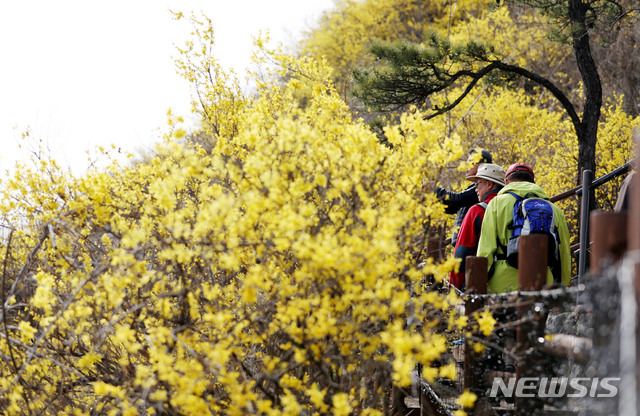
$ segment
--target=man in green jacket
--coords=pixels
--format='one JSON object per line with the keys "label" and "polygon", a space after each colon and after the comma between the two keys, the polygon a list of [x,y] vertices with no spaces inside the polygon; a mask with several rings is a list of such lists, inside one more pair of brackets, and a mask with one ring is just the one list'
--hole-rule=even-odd
{"label": "man in green jacket", "polygon": [[[528,194],[535,194],[536,197],[548,200],[548,196],[542,188],[534,183],[534,172],[527,164],[517,163],[510,166],[506,173],[505,180],[506,185],[488,205],[486,211],[482,225],[480,239],[478,245],[477,256],[487,257],[490,271],[488,286],[489,293],[503,293],[518,290],[518,269],[510,266],[504,257],[511,231],[508,227],[513,218],[513,209],[517,199],[508,192],[512,192],[520,197],[524,197]],[[571,276],[571,264],[569,234],[565,217],[560,208],[552,204],[555,215],[556,225],[558,229],[561,281],[566,287],[569,283]],[[550,268],[547,277],[547,284],[553,284],[553,278]]]}

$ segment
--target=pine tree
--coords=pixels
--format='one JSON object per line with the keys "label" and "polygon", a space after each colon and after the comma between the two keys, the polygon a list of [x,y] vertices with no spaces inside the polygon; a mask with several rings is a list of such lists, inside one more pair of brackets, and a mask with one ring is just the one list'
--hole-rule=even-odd
{"label": "pine tree", "polygon": [[[508,57],[500,56],[491,44],[471,40],[464,43],[454,43],[432,32],[421,45],[404,41],[392,43],[374,42],[369,51],[381,65],[354,71],[355,88],[354,95],[377,110],[382,111],[396,110],[407,105],[428,106],[432,111],[425,117],[430,118],[445,113],[458,105],[480,81],[512,85],[518,78],[523,78],[548,90],[559,102],[574,126],[579,145],[578,172],[587,169],[595,171],[597,133],[602,103],[602,87],[597,65],[592,54],[591,45],[593,37],[619,30],[638,19],[640,7],[635,0],[506,0],[505,8],[508,4],[529,6],[547,16],[551,24],[550,36],[555,40],[571,44],[584,89],[583,103],[575,103],[570,100],[567,93],[550,80],[549,74],[541,74],[509,62]],[[444,105],[436,105],[431,100],[433,94],[450,90],[459,86],[464,86],[456,97]]]}

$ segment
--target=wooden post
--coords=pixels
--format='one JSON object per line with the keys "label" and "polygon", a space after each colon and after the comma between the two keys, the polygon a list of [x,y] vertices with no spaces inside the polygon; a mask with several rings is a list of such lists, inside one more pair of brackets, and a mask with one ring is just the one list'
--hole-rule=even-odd
{"label": "wooden post", "polygon": [[403,416],[407,415],[410,411],[406,404],[404,400],[407,395],[405,390],[396,386],[397,385],[393,384],[391,392],[391,405],[390,414],[393,416]]}
{"label": "wooden post", "polygon": [[[467,256],[465,262],[465,283],[466,293],[471,296],[465,301],[465,315],[470,316],[476,311],[483,307],[483,303],[481,299],[474,299],[472,295],[479,294],[486,294],[488,283],[488,259],[484,257]],[[465,342],[464,361],[464,378],[463,387],[477,394],[481,388],[481,383],[483,375],[478,373],[482,371],[479,365],[478,354],[474,353],[472,344],[469,342]]]}
{"label": "wooden post", "polygon": [[488,289],[488,261],[486,257],[482,257],[468,256],[465,261],[465,286],[467,294],[486,294]]}
{"label": "wooden post", "polygon": [[590,224],[591,257],[590,266],[592,275],[600,272],[609,264],[617,263],[622,258],[627,248],[627,214],[619,212],[609,212],[597,211],[590,214]]}
{"label": "wooden post", "polygon": [[[616,282],[605,281],[598,279],[592,282],[593,298],[593,306],[591,310],[593,326],[593,352],[595,360],[599,363],[598,368],[603,377],[619,372],[619,362],[617,354],[620,347],[617,339],[612,339],[616,326],[620,324],[619,320],[611,311],[620,308],[619,288]],[[590,217],[591,265],[591,276],[598,276],[610,265],[616,263],[623,257],[627,247],[627,214],[620,212],[604,212],[600,211],[592,213]]]}
{"label": "wooden post", "polygon": [[[426,249],[427,258],[431,258],[435,264],[445,257],[445,252],[447,245],[445,235],[445,228],[441,226],[439,227],[432,227],[431,230],[433,230],[428,239]],[[431,288],[433,290],[438,290],[442,287],[442,283],[437,281],[431,273],[427,277],[427,283]]]}
{"label": "wooden post", "polygon": [[427,257],[434,259],[434,262],[436,262],[444,257],[443,252],[446,247],[445,238],[445,227],[438,227],[436,232],[429,237],[427,241]]}
{"label": "wooden post", "polygon": [[[535,291],[543,288],[547,280],[547,272],[548,235],[528,235],[520,237],[519,246],[519,260],[518,265],[519,291]],[[516,380],[526,377],[538,377],[542,374],[536,374],[535,368],[538,364],[540,353],[538,347],[538,339],[544,336],[544,323],[539,321],[521,323],[516,330],[516,337],[517,347],[520,357],[516,363]],[[538,396],[531,398],[516,398],[516,414],[542,414],[544,404]],[[532,307],[534,299],[529,297],[518,299],[518,319],[521,320],[529,317],[535,312]],[[529,392],[537,390],[537,383],[535,388],[529,389]]]}
{"label": "wooden post", "polygon": [[[431,395],[426,391],[426,387],[421,385],[420,387],[421,395],[421,406],[419,416],[448,416],[449,414],[445,409],[442,402]],[[412,416],[411,412],[410,414],[404,416]]]}
{"label": "wooden post", "polygon": [[541,290],[546,283],[547,279],[547,271],[548,263],[547,258],[548,236],[539,234],[533,234],[520,237],[520,246],[519,250],[518,267],[519,291],[526,291]]}

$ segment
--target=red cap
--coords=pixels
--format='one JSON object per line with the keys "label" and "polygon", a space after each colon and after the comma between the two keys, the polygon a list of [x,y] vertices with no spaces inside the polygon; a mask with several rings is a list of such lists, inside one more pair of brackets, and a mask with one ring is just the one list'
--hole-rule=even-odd
{"label": "red cap", "polygon": [[528,173],[533,177],[534,177],[534,173],[531,167],[523,163],[515,163],[510,166],[506,172],[505,177],[506,178],[507,178],[513,173],[517,171],[529,172]]}

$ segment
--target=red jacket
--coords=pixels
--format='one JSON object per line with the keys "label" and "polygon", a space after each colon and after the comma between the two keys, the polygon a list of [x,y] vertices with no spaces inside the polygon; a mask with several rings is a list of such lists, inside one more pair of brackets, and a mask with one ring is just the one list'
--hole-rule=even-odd
{"label": "red jacket", "polygon": [[[475,256],[477,251],[481,228],[485,212],[486,206],[484,207],[479,203],[474,205],[469,209],[464,218],[458,234],[458,238],[454,250],[454,257],[462,259],[457,272],[450,272],[450,282],[460,290],[464,290],[465,276],[465,260],[467,256]],[[492,190],[485,195],[483,201],[488,204],[497,194],[498,190]]]}

